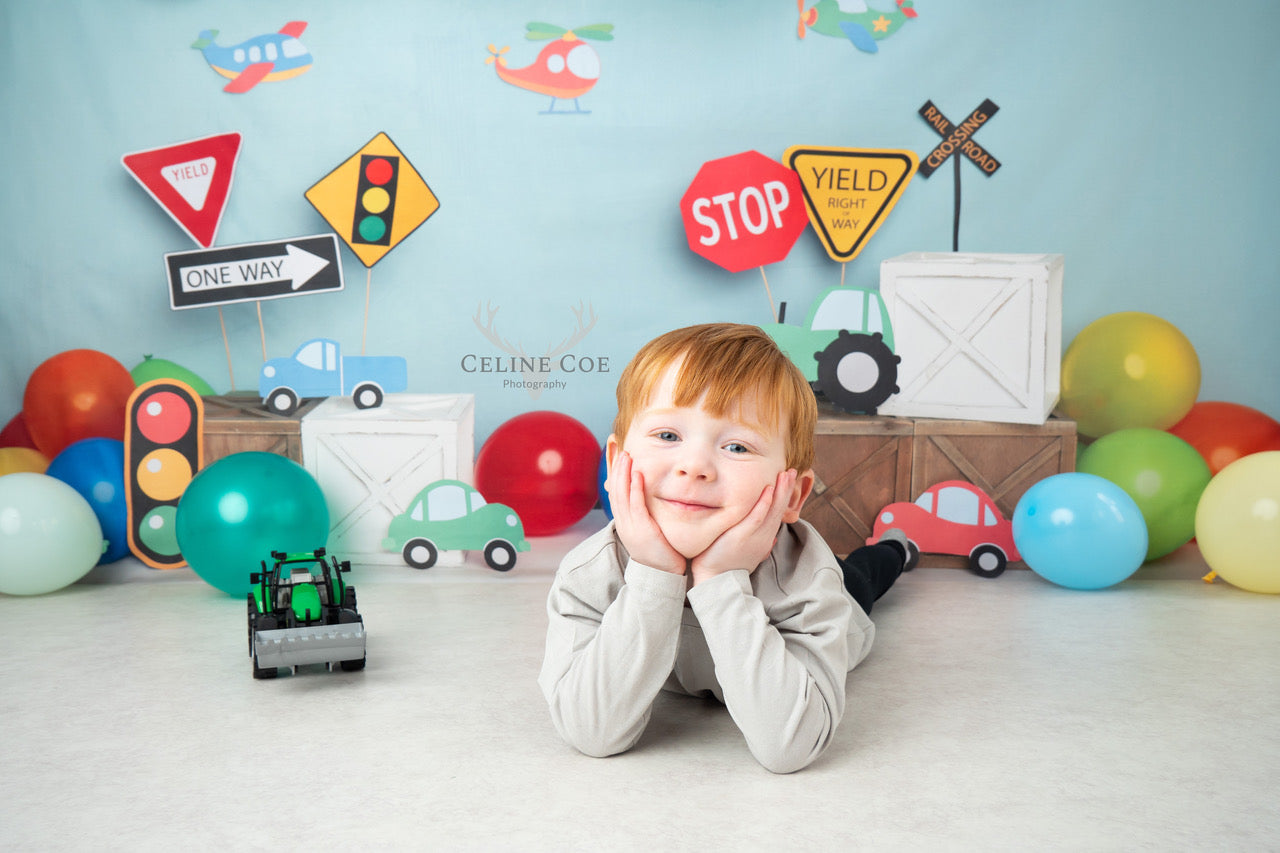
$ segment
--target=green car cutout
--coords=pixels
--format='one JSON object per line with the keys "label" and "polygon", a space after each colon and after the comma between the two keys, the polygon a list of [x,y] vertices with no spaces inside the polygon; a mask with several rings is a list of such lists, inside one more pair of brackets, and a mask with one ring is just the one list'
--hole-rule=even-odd
{"label": "green car cutout", "polygon": [[400,551],[407,565],[420,569],[427,569],[436,564],[440,550],[482,550],[486,564],[498,571],[507,571],[514,567],[518,553],[530,550],[531,546],[525,537],[522,523],[515,511],[501,503],[488,503],[474,487],[459,480],[438,480],[427,486],[411,501],[408,511],[393,518],[383,545],[385,550]]}

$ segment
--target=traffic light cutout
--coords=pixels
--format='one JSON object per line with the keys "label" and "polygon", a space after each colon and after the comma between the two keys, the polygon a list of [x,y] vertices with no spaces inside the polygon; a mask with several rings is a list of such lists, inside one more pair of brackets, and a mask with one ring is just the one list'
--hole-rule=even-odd
{"label": "traffic light cutout", "polygon": [[187,384],[171,379],[156,379],[136,388],[128,403],[125,440],[125,487],[128,503],[128,540],[130,549],[137,558],[153,568],[168,569],[186,565],[177,543],[175,522],[179,499],[201,466],[203,426],[203,406],[200,396]]}
{"label": "traffic light cutout", "polygon": [[361,154],[353,224],[350,243],[386,246],[390,245],[397,184],[399,173],[400,157],[380,154]]}

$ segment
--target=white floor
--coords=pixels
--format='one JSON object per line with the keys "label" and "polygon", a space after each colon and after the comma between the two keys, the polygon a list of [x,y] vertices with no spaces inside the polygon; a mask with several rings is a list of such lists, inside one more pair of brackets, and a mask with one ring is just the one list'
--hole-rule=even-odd
{"label": "white floor", "polygon": [[85,581],[48,596],[0,600],[0,849],[216,849],[651,850],[1278,850],[1280,841],[1280,599],[1200,581],[1206,569],[1191,545],[1111,590],[1079,593],[1054,586],[1023,570],[986,580],[960,570],[921,568],[909,574],[876,606],[877,646],[849,680],[849,709],[833,747],[808,770],[774,777],[754,762],[724,709],[700,700],[665,695],[639,748],[604,761],[580,756],[557,739],[535,681],[541,658],[545,594],[560,554],[603,521],[596,512],[564,535],[539,539],[510,574],[497,574],[478,562],[417,572],[406,567],[358,567],[353,577],[369,636],[368,667],[361,673],[304,672],[272,681],[254,681],[246,651],[245,603],[215,591],[186,570],[156,573],[131,560],[95,570]]}

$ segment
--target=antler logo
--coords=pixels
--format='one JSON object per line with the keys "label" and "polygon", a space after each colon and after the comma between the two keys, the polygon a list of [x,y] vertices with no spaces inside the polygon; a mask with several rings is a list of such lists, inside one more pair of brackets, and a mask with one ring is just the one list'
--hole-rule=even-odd
{"label": "antler logo", "polygon": [[559,342],[547,345],[544,352],[540,355],[527,352],[523,343],[515,343],[497,333],[495,320],[500,308],[491,304],[479,305],[472,321],[484,337],[498,348],[506,356],[482,356],[474,354],[465,355],[461,362],[462,370],[471,373],[495,373],[519,375],[520,379],[504,378],[503,387],[526,389],[532,399],[537,399],[545,389],[563,389],[567,383],[563,380],[548,378],[556,371],[567,373],[600,373],[609,371],[608,357],[575,354],[573,350],[594,327],[598,319],[591,304],[579,302],[577,307],[569,307],[575,318],[573,330]]}

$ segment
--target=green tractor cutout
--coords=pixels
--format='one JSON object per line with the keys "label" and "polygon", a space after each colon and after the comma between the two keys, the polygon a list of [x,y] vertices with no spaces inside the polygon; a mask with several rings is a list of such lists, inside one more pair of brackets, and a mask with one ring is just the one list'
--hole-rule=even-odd
{"label": "green tractor cutout", "polygon": [[836,286],[825,291],[814,303],[805,326],[785,324],[786,303],[782,303],[778,323],[767,325],[764,329],[801,370],[817,396],[850,413],[875,414],[878,407],[899,390],[897,379],[900,356],[895,354],[891,322],[883,300],[877,291],[841,286]]}

